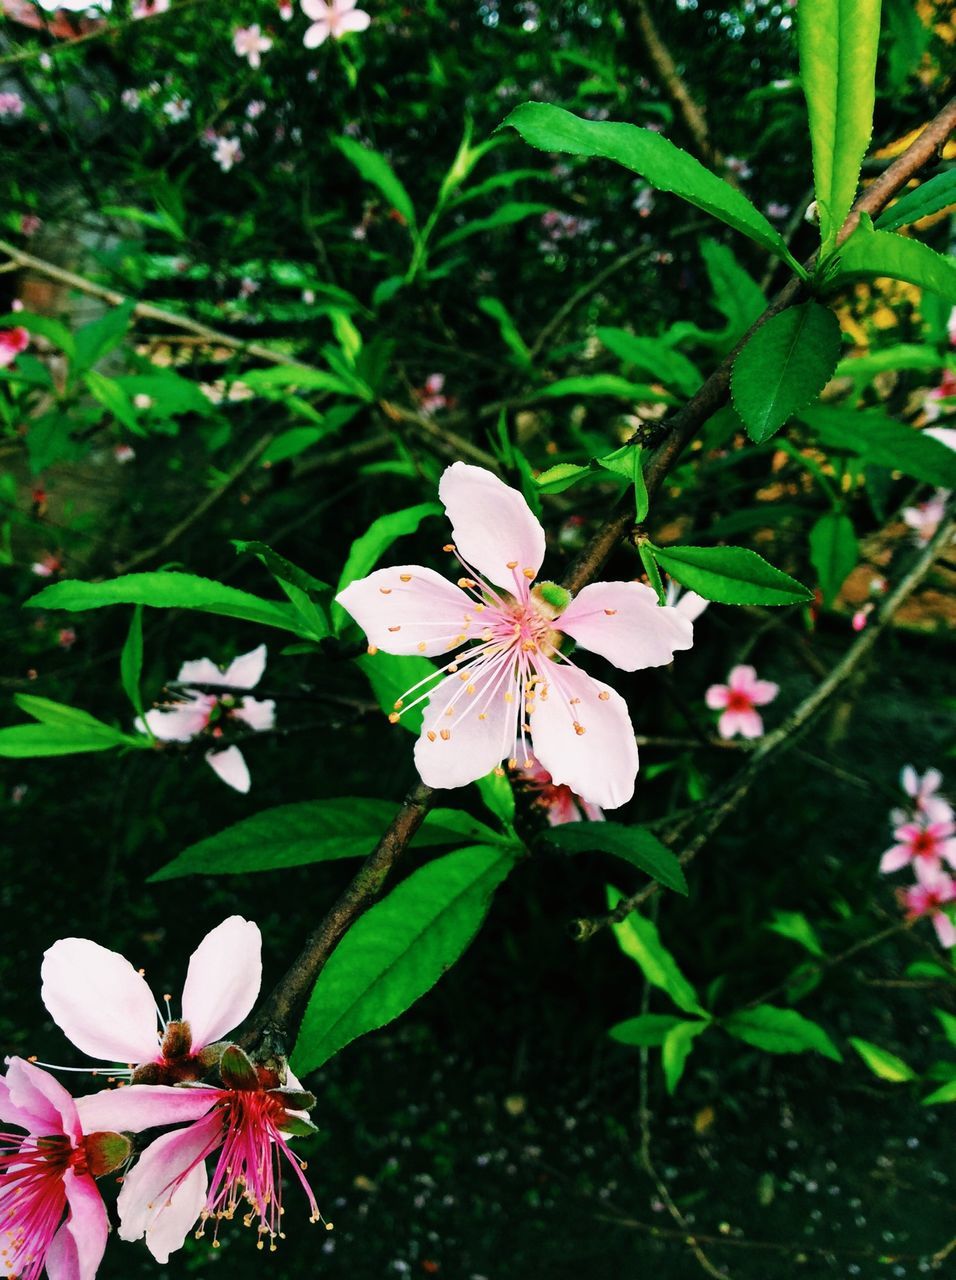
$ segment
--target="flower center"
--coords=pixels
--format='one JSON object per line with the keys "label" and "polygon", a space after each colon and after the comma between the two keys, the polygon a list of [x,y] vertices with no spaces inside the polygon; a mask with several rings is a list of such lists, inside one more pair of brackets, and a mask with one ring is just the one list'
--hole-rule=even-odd
{"label": "flower center", "polygon": [[85,1154],[80,1150],[74,1151],[68,1137],[61,1135],[37,1137],[0,1133],[0,1269],[6,1276],[14,1276],[21,1280],[36,1280],[43,1270],[46,1252],[61,1222],[66,1204],[63,1177],[68,1168],[75,1164],[78,1172],[85,1172]]}
{"label": "flower center", "polygon": [[931,856],[936,854],[936,841],[934,836],[929,831],[920,831],[914,838],[912,844],[912,851],[915,856]]}
{"label": "flower center", "polygon": [[738,690],[730,689],[728,697],[727,710],[739,713],[749,711],[753,709],[753,704],[751,698],[745,693]]}

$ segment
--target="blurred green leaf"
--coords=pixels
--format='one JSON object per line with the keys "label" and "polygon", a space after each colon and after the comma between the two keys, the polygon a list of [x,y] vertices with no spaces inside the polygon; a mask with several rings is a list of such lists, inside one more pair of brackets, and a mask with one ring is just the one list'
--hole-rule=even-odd
{"label": "blurred green leaf", "polygon": [[539,838],[569,854],[605,852],[625,860],[666,887],[686,896],[688,891],[685,877],[677,857],[655,836],[645,828],[608,821],[566,823],[546,829]]}
{"label": "blurred green leaf", "polygon": [[811,562],[816,571],[825,606],[829,607],[849,574],[859,561],[859,548],[852,522],[844,513],[832,511],[825,514],[812,526],[809,536]]}
{"label": "blurred green leaf", "polygon": [[842,1061],[841,1054],[823,1028],[792,1009],[785,1009],[762,1003],[753,1008],[740,1010],[721,1019],[721,1024],[731,1035],[765,1052],[778,1053],[795,1053],[815,1051],[835,1061]]}
{"label": "blurred green leaf", "polygon": [[887,1050],[873,1043],[857,1037],[849,1037],[849,1043],[872,1073],[882,1079],[894,1083],[903,1083],[918,1079],[917,1074],[901,1059]]}

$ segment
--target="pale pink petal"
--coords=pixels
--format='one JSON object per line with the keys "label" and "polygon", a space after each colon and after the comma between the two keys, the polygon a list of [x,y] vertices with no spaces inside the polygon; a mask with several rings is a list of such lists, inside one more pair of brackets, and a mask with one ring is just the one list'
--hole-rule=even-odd
{"label": "pale pink petal", "polygon": [[754,687],[757,679],[755,668],[749,665],[737,665],[730,670],[727,683],[731,690],[751,696]]}
{"label": "pale pink petal", "polygon": [[943,841],[940,849],[940,853],[943,859],[952,867],[956,868],[956,839],[948,839]]}
{"label": "pale pink petal", "polygon": [[314,22],[306,31],[303,39],[303,43],[306,48],[313,49],[321,46],[327,39],[330,33],[330,28],[328,18]]}
{"label": "pale pink petal", "polygon": [[76,1047],[93,1058],[118,1063],[140,1063],[156,1059],[158,1052],[157,1015],[153,997],[145,980],[124,957],[87,939],[67,938],[58,941],[46,951],[41,968],[43,1002],[56,1023]]}
{"label": "pale pink petal", "polygon": [[729,701],[730,691],[726,685],[716,684],[709,687],[705,694],[705,702],[708,708],[714,710],[725,709]]}
{"label": "pale pink petal", "polygon": [[336,598],[365,632],[370,644],[388,653],[403,655],[419,653],[429,657],[440,654],[483,631],[482,614],[475,611],[476,602],[459,587],[428,568],[412,565],[401,565],[393,568],[381,569],[348,585]]}
{"label": "pale pink petal", "polygon": [[221,683],[235,688],[252,689],[261,679],[265,669],[267,658],[267,646],[263,644],[255,649],[234,659],[221,676]]}
{"label": "pale pink petal", "polygon": [[763,720],[756,711],[739,711],[737,721],[737,730],[743,738],[752,740],[762,736],[764,732]]}
{"label": "pale pink petal", "polygon": [[933,427],[925,430],[924,434],[933,438],[952,450],[956,450],[956,429],[941,427]]}
{"label": "pale pink petal", "polygon": [[239,792],[245,794],[250,790],[251,776],[241,751],[234,745],[223,750],[206,753],[205,759],[222,781]]}
{"label": "pale pink petal", "polygon": [[470,682],[463,682],[458,675],[448,675],[433,691],[424,714],[422,733],[415,746],[415,764],[424,782],[435,788],[449,789],[465,785],[485,775],[505,758],[514,743],[517,718],[517,685],[509,670],[500,680],[501,673],[494,668]]}
{"label": "pale pink petal", "polygon": [[4,1079],[0,1076],[0,1123],[25,1129],[32,1134],[44,1135],[51,1132],[50,1123],[54,1126],[52,1131],[55,1132],[57,1122],[55,1112],[50,1110],[44,1102],[44,1114],[39,1114],[15,1105],[11,1100],[9,1087]]}
{"label": "pale pink petal", "polygon": [[676,608],[658,605],[656,593],[649,587],[637,582],[601,582],[585,586],[555,622],[555,627],[570,636],[583,647],[604,657],[622,670],[632,671],[671,663],[675,651],[689,649],[693,642],[693,626],[689,618]]}
{"label": "pale pink petal", "polygon": [[33,1123],[26,1126],[33,1133],[40,1135],[66,1134],[77,1140],[81,1135],[82,1131],[74,1101],[66,1089],[46,1071],[18,1057],[9,1060],[6,1082],[9,1101],[18,1112],[33,1119]]}
{"label": "pale pink petal", "polygon": [[182,997],[182,1017],[191,1026],[193,1051],[212,1043],[239,1025],[250,1012],[259,994],[262,973],[261,952],[261,935],[257,925],[237,915],[228,918],[206,935],[191,957]]}
{"label": "pale pink petal", "polygon": [[301,8],[303,12],[307,17],[316,22],[328,19],[330,11],[327,0],[301,0]]}
{"label": "pale pink petal", "polygon": [[490,471],[457,461],[443,472],[439,486],[439,496],[451,521],[453,540],[462,559],[494,584],[522,596],[526,595],[529,582],[537,575],[545,554],[544,530],[518,491],[506,485]]}
{"label": "pale pink petal", "polygon": [[624,699],[612,689],[574,667],[550,663],[550,671],[541,671],[547,682],[547,696],[539,690],[531,717],[534,752],[557,785],[565,784],[582,799],[606,809],[618,808],[632,797],[638,766],[638,754],[633,730]]}
{"label": "pale pink petal", "polygon": [[221,685],[225,683],[223,674],[218,665],[208,658],[183,662],[177,677],[178,682],[185,684],[200,684]]}
{"label": "pale pink petal", "polygon": [[933,856],[919,855],[912,859],[913,872],[917,880],[925,886],[931,888],[937,883],[941,865],[940,858]]}
{"label": "pale pink petal", "polygon": [[331,0],[331,7],[335,14],[340,16],[354,10],[358,0]]}
{"label": "pale pink petal", "polygon": [[710,601],[692,591],[688,590],[682,593],[674,607],[692,622],[698,617],[709,607]]}
{"label": "pale pink petal", "polygon": [[920,835],[924,829],[918,822],[905,822],[894,830],[894,835],[899,842],[909,845],[913,843]]}
{"label": "pale pink petal", "polygon": [[[180,703],[170,704],[168,709],[155,708],[147,712],[143,718],[154,737],[161,741],[173,741],[186,742],[191,740],[204,730],[208,723],[211,709],[217,699],[209,695],[196,695],[188,701]],[[142,722],[138,719],[135,726],[144,732]]]}
{"label": "pale pink petal", "polygon": [[232,709],[232,717],[242,722],[255,731],[265,731],[273,728],[275,721],[275,702],[271,700],[257,700],[246,696],[238,707]]}
{"label": "pale pink petal", "polygon": [[880,860],[879,868],[882,873],[887,874],[897,871],[908,865],[911,860],[911,851],[906,845],[896,845],[885,851]]}
{"label": "pale pink petal", "polygon": [[371,20],[370,16],[367,12],[352,8],[350,12],[340,12],[335,25],[335,36],[340,39],[344,34],[364,32],[369,27]]}
{"label": "pale pink petal", "polygon": [[[186,1128],[163,1135],[148,1146],[124,1180],[117,1203],[120,1220],[119,1235],[122,1240],[133,1241],[146,1237],[147,1246],[159,1263],[166,1263],[170,1253],[180,1248],[202,1209],[205,1198],[206,1181],[203,1160],[218,1145],[222,1135],[222,1119],[214,1113]],[[172,1186],[181,1176],[186,1180],[174,1191]]]}
{"label": "pale pink petal", "polygon": [[596,822],[602,822],[606,820],[603,810],[598,806],[580,798],[580,804],[585,816],[589,821]]}
{"label": "pale pink petal", "polygon": [[923,797],[920,803],[920,809],[931,823],[952,823],[954,816],[954,811],[951,805],[941,797],[929,795]]}
{"label": "pale pink petal", "polygon": [[554,787],[552,793],[546,801],[547,820],[550,826],[557,826],[581,821],[581,815],[570,788],[560,788]]}
{"label": "pale pink petal", "polygon": [[919,794],[920,788],[919,777],[915,769],[912,765],[905,765],[901,772],[901,781],[904,792],[911,797],[915,797]]}
{"label": "pale pink petal", "polygon": [[774,700],[779,692],[779,685],[770,681],[758,679],[753,682],[750,695],[754,704],[758,706],[766,705]]}
{"label": "pale pink petal", "polygon": [[956,946],[956,925],[950,916],[941,911],[934,914],[932,921],[938,940],[943,947],[950,948]]}
{"label": "pale pink petal", "polygon": [[718,735],[724,739],[730,739],[742,732],[743,718],[746,714],[738,711],[726,710],[719,718],[717,725]]}
{"label": "pale pink petal", "polygon": [[69,1216],[52,1243],[46,1259],[46,1269],[49,1280],[93,1280],[104,1253],[109,1229],[106,1209],[101,1196],[92,1177],[88,1174],[77,1175],[71,1168],[64,1173],[63,1185],[69,1208]]}
{"label": "pale pink petal", "polygon": [[923,776],[919,788],[921,794],[925,798],[939,790],[943,780],[943,776],[939,770],[935,768],[929,768]]}
{"label": "pale pink petal", "polygon": [[155,1127],[196,1120],[206,1114],[220,1098],[219,1090],[209,1087],[152,1085],[131,1085],[123,1087],[106,1089],[76,1098],[76,1106],[85,1132],[111,1131],[137,1133]]}

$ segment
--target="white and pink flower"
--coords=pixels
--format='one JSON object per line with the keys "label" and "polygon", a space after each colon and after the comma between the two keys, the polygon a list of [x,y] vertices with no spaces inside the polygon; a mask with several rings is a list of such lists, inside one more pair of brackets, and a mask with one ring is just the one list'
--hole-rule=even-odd
{"label": "white and pink flower", "polygon": [[944,861],[956,869],[956,824],[952,820],[942,821],[916,821],[906,822],[896,827],[893,834],[897,842],[883,853],[880,863],[880,871],[887,875],[910,865],[918,882],[925,885],[931,885],[940,872]]}
{"label": "white and pink flower", "polygon": [[243,159],[241,144],[238,139],[221,136],[216,136],[211,139],[213,159],[224,173],[231,171],[233,167]]}
{"label": "white and pink flower", "polygon": [[[238,657],[224,671],[207,658],[185,662],[180,669],[177,682],[181,687],[181,701],[164,704],[151,710],[134,722],[139,732],[148,732],[160,742],[187,742],[207,732],[214,738],[222,738],[224,724],[240,722],[254,731],[270,730],[275,723],[275,703],[271,700],[259,700],[245,696],[242,691],[254,688],[262,677],[267,659],[266,645],[260,645],[256,649]],[[204,758],[221,779],[236,790],[247,794],[251,785],[251,777],[239,746],[233,745],[222,749],[211,749]],[[222,693],[208,692],[210,686],[224,688]]]}
{"label": "white and pink flower", "polygon": [[272,39],[263,35],[259,24],[253,24],[248,27],[237,29],[233,37],[233,47],[237,56],[246,58],[251,69],[258,69],[261,64],[261,55],[271,49],[273,45]]}
{"label": "white and pink flower", "polygon": [[6,367],[12,364],[18,355],[22,353],[28,347],[30,340],[29,332],[23,326],[17,326],[11,329],[0,331],[0,368]]}
{"label": "white and pink flower", "polygon": [[14,91],[0,92],[0,119],[18,119],[23,116],[25,109],[25,104],[21,95]]}
{"label": "white and pink flower", "polygon": [[45,953],[41,968],[41,998],[54,1021],[77,1048],[95,1060],[130,1065],[112,1074],[129,1074],[161,1083],[195,1079],[200,1072],[199,1055],[246,1019],[257,998],[261,982],[261,937],[257,925],[233,915],[207,934],[190,959],[181,1000],[181,1018],[163,1019],[145,978],[127,959],[89,939],[71,937],[58,940]]}
{"label": "white and pink flower", "polygon": [[956,903],[956,880],[943,870],[926,876],[925,881],[898,891],[898,895],[908,919],[930,918],[940,944],[947,949],[956,946],[956,925],[953,918],[945,908],[949,904]]}
{"label": "white and pink flower", "polygon": [[302,11],[312,22],[306,31],[303,42],[306,48],[317,48],[330,37],[340,39],[351,33],[359,33],[368,29],[372,19],[368,13],[356,7],[357,0],[301,0]]}
{"label": "white and pink flower", "polygon": [[424,413],[430,415],[441,409],[448,407],[448,397],[444,394],[445,378],[444,373],[433,373],[426,378],[424,386],[414,392],[421,408]]}
{"label": "white and pink flower", "polygon": [[954,820],[954,810],[947,800],[938,794],[943,780],[941,772],[934,768],[928,769],[925,774],[919,775],[912,765],[905,765],[901,772],[901,784],[904,791],[913,801],[913,808],[920,817],[931,822],[950,822]]}
{"label": "white and pink flower", "polygon": [[675,580],[671,579],[667,582],[665,603],[669,606],[675,608],[693,623],[708,607],[711,602],[691,590],[683,590]]}
{"label": "white and pink flower", "polygon": [[902,513],[903,519],[914,532],[916,542],[923,546],[931,541],[944,517],[950,492],[939,488],[930,499],[913,507],[905,508]]}
{"label": "white and pink flower", "polygon": [[771,703],[779,694],[779,686],[774,682],[758,679],[754,667],[747,665],[737,665],[730,671],[727,684],[716,684],[709,687],[705,695],[705,701],[708,708],[722,712],[716,725],[720,738],[729,739],[738,734],[746,739],[756,739],[764,734],[763,720],[756,708]]}
{"label": "white and pink flower", "polygon": [[605,821],[604,814],[600,807],[584,800],[565,785],[556,785],[548,772],[534,756],[524,767],[517,768],[517,757],[512,757],[508,764],[516,771],[518,785],[529,793],[534,806],[544,812],[550,827],[586,820],[593,821]]}
{"label": "white and pink flower", "polygon": [[427,700],[423,729],[414,752],[422,780],[437,788],[457,788],[485,775],[515,750],[522,766],[535,755],[554,781],[603,808],[616,808],[630,800],[638,767],[638,754],[626,705],[618,693],[579,668],[560,650],[566,636],[627,672],[666,664],[693,643],[693,623],[676,609],[659,606],[654,590],[638,582],[608,582],[586,585],[575,597],[553,582],[534,583],[545,555],[545,532],[520,493],[484,469],[459,462],[444,470],[438,492],[453,526],[453,550],[465,572],[455,585],[428,568],[408,564],[380,570],[346,587],[337,598],[365,631],[372,648],[395,654],[434,656],[461,649],[456,656],[397,700],[391,720]]}

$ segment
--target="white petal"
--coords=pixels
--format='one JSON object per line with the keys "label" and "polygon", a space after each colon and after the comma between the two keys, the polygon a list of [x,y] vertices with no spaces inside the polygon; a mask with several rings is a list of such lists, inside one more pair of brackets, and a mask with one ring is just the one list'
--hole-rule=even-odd
{"label": "white petal", "polygon": [[306,31],[303,41],[304,46],[310,49],[319,47],[325,42],[329,35],[330,29],[328,19],[323,19],[313,23]]}
{"label": "white petal", "polygon": [[271,729],[275,722],[275,702],[271,700],[258,700],[247,697],[232,712],[233,718],[241,721],[255,731],[263,731]]}
{"label": "white petal", "polygon": [[216,774],[228,785],[243,794],[248,793],[251,785],[251,778],[244,758],[238,747],[231,746],[223,750],[210,752],[204,757]]}
{"label": "white petal", "polygon": [[[157,1261],[166,1264],[170,1253],[180,1248],[203,1207],[206,1182],[204,1159],[217,1145],[222,1133],[222,1121],[217,1113],[183,1129],[163,1135],[150,1144],[124,1179],[117,1202],[120,1221],[118,1236],[124,1241],[134,1241],[146,1236],[147,1244]],[[174,1183],[181,1178],[182,1182],[174,1192]]]}
{"label": "white petal", "polygon": [[207,658],[184,662],[181,667],[177,678],[178,682],[188,684],[201,684],[220,685],[224,683],[223,673],[213,661]]}
{"label": "white petal", "polygon": [[261,954],[261,935],[257,925],[239,916],[232,916],[208,933],[191,957],[182,997],[182,1015],[191,1027],[193,1051],[218,1040],[241,1023],[250,1012],[259,994],[262,973]]}
{"label": "white petal", "polygon": [[516,594],[526,595],[529,581],[536,577],[545,555],[544,531],[519,491],[506,485],[490,471],[457,461],[443,472],[438,492],[452,524],[453,540],[463,560],[494,584]]}
{"label": "white petal", "polygon": [[136,1133],[156,1127],[193,1121],[205,1115],[219,1100],[220,1094],[217,1089],[160,1085],[131,1085],[119,1088],[109,1088],[76,1099],[76,1105],[84,1132],[110,1131]]}
{"label": "white petal", "polygon": [[43,1002],[56,1023],[78,1049],[96,1059],[117,1063],[139,1063],[154,1060],[158,1055],[157,1015],[153,997],[145,980],[124,957],[87,939],[65,937],[46,951],[41,968]]}
{"label": "white petal", "polygon": [[424,715],[422,734],[415,746],[415,762],[421,777],[429,786],[446,789],[462,786],[483,776],[500,763],[513,749],[518,712],[516,683],[510,672],[513,663],[508,660],[506,673],[495,667],[471,681],[461,681],[459,673],[448,676],[434,690]]}
{"label": "white petal", "polygon": [[632,797],[638,766],[638,754],[633,730],[624,699],[612,689],[576,668],[550,663],[551,672],[542,672],[547,678],[547,697],[537,696],[531,718],[534,752],[556,784],[565,784],[581,798],[604,809],[614,809],[626,803]]}
{"label": "white petal", "polygon": [[480,633],[484,625],[475,609],[476,602],[459,587],[431,569],[413,565],[400,565],[393,568],[382,569],[351,583],[336,597],[337,601],[356,621],[365,632],[370,644],[388,653],[402,655],[421,653],[426,656],[438,655]]}
{"label": "white petal", "polygon": [[234,659],[222,675],[221,683],[235,688],[252,689],[260,681],[265,669],[267,658],[267,646],[263,644],[255,649]]}
{"label": "white petal", "polygon": [[585,586],[555,622],[556,628],[569,635],[585,648],[601,655],[623,670],[631,671],[664,665],[671,661],[676,651],[689,649],[693,642],[693,625],[688,616],[675,607],[658,606],[656,593],[650,588],[638,582],[602,582]]}
{"label": "white petal", "polygon": [[340,38],[349,33],[357,33],[365,31],[369,27],[371,20],[370,15],[364,11],[352,8],[350,12],[342,13],[337,19],[335,31],[336,38]]}

